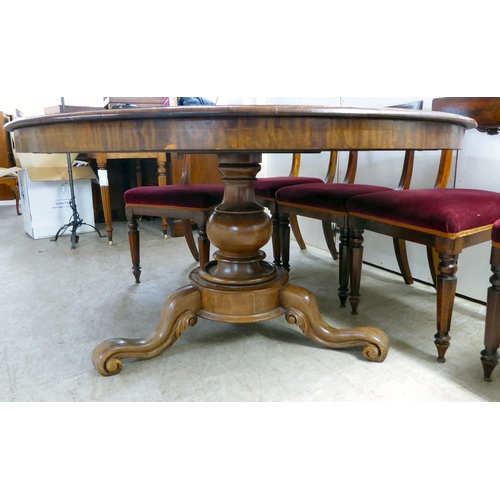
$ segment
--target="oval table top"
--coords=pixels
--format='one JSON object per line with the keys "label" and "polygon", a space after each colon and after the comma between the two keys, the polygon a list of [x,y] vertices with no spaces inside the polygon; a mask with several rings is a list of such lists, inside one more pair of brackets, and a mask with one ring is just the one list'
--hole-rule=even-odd
{"label": "oval table top", "polygon": [[207,106],[123,109],[59,114],[25,118],[10,122],[4,129],[12,133],[17,151],[37,153],[77,153],[156,151],[194,153],[236,153],[297,152],[314,152],[336,150],[422,150],[460,149],[465,130],[476,127],[476,122],[469,118],[449,113],[391,108],[367,108],[312,106]]}

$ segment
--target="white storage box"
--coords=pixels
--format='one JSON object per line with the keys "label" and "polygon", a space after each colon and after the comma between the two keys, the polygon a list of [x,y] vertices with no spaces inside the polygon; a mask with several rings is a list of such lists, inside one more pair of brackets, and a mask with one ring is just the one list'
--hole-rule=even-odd
{"label": "white storage box", "polygon": [[[45,166],[40,167],[24,168],[18,172],[20,196],[22,203],[22,212],[26,232],[35,239],[48,238],[53,238],[62,226],[66,225],[73,218],[73,211],[70,206],[71,192],[67,166]],[[94,216],[91,181],[96,178],[92,168],[88,166],[73,167],[73,174],[76,206],[80,217],[84,223],[95,226]],[[77,231],[77,234],[91,232],[95,229],[83,224]],[[71,234],[71,227],[64,233],[65,237]],[[64,157],[66,162],[66,155],[59,155]]]}

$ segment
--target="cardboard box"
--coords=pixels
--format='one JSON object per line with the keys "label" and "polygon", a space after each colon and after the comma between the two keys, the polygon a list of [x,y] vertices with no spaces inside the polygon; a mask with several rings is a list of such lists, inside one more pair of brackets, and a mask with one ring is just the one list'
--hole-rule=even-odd
{"label": "cardboard box", "polygon": [[[60,228],[72,220],[73,211],[70,205],[71,191],[69,180],[69,173],[67,167],[44,166],[46,167],[38,167],[24,168],[18,172],[19,186],[25,231],[34,239],[49,238],[54,238]],[[95,226],[91,182],[96,177],[90,165],[81,167],[73,167],[74,188],[77,211],[84,223]],[[92,232],[94,228],[83,225],[77,230],[77,234]],[[70,236],[71,228],[65,232],[63,236]]]}
{"label": "cardboard box", "polygon": [[[14,147],[13,152],[17,167],[25,169],[30,168],[44,168],[52,167],[67,168],[67,154],[63,153],[48,153],[44,154],[40,153],[18,153]],[[78,154],[71,154],[71,163],[75,160]]]}

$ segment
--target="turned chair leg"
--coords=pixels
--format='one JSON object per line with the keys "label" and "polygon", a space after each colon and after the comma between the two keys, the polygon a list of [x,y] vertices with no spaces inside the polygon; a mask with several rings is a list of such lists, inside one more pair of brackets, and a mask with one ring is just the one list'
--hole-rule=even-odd
{"label": "turned chair leg", "polygon": [[456,255],[451,255],[440,253],[439,256],[440,261],[438,269],[439,273],[437,277],[437,332],[435,336],[435,344],[438,351],[438,356],[437,361],[441,363],[446,363],[445,355],[450,345],[450,339],[449,332],[451,328],[451,323],[457,284],[458,259]]}
{"label": "turned chair leg", "polygon": [[350,233],[348,228],[341,228],[339,240],[339,285],[338,294],[340,301],[341,308],[346,308],[346,302],[349,296],[349,235]]}
{"label": "turned chair leg", "polygon": [[[274,263],[277,267],[282,267],[288,271],[290,270],[289,265],[289,242],[288,245],[287,262],[286,267],[283,263],[282,256],[283,258],[283,248],[281,223],[280,216],[277,210],[271,211],[272,233],[272,240]],[[286,223],[288,230],[288,241],[290,241],[289,230],[291,229],[298,244],[301,249],[305,250],[306,246],[301,233],[296,215],[292,214],[292,215],[287,216]]]}
{"label": "turned chair leg", "polygon": [[364,240],[363,235],[364,231],[359,229],[351,229],[349,237],[349,265],[350,285],[351,289],[349,295],[349,299],[352,310],[351,312],[354,316],[358,314],[357,310],[361,299],[360,288],[363,257],[363,244]]}
{"label": "turned chair leg", "polygon": [[289,272],[290,270],[290,231],[289,218],[288,214],[283,214],[279,216],[280,239],[280,250],[282,261],[282,268]]}
{"label": "turned chair leg", "polygon": [[277,210],[271,210],[272,235],[272,241],[274,264],[279,267],[282,267],[282,251],[281,232],[280,225],[279,214]]}
{"label": "turned chair leg", "polygon": [[139,238],[138,219],[137,215],[131,214],[133,215],[127,215],[128,225],[128,233],[131,256],[133,266],[132,270],[136,280],[136,283],[140,283],[141,268],[140,265],[140,243]]}
{"label": "turned chair leg", "polygon": [[198,227],[198,248],[200,268],[204,268],[208,264],[210,260],[210,241],[207,235],[206,230],[206,221],[200,222],[197,223]]}
{"label": "turned chair leg", "polygon": [[481,361],[483,366],[484,376],[484,380],[488,382],[492,382],[492,374],[499,362],[500,357],[498,350],[500,347],[500,248],[493,247],[491,255],[491,269],[493,274],[490,280],[491,286],[488,291],[487,306],[485,329],[485,348],[481,353]]}

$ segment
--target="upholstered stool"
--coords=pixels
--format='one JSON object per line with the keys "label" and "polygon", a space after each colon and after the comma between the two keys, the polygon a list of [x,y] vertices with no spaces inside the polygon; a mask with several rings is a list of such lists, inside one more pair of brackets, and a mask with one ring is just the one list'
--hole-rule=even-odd
{"label": "upholstered stool", "polygon": [[[206,234],[206,224],[213,210],[222,202],[224,193],[224,186],[220,185],[192,184],[185,185],[149,186],[134,188],[125,192],[124,196],[126,207],[125,209],[128,221],[130,246],[133,265],[133,271],[137,284],[141,275],[139,244],[138,216],[151,216],[165,218],[182,219],[185,237],[194,258],[203,266],[209,262],[210,244]],[[194,241],[191,225],[192,218],[198,226],[198,250]]]}
{"label": "upholstered stool", "polygon": [[498,352],[500,345],[500,219],[494,225],[492,229],[491,269],[493,274],[490,280],[491,286],[488,291],[487,306],[485,329],[485,348],[481,353],[481,360],[483,365],[485,381],[492,382],[491,374],[499,362],[500,356]]}
{"label": "upholstered stool", "polygon": [[[489,240],[492,226],[500,217],[500,193],[468,189],[424,189],[416,190],[383,192],[353,197],[347,203],[350,227],[362,244],[362,230],[368,230],[425,245],[439,254],[439,263],[437,271],[437,331],[435,341],[438,351],[438,361],[445,362],[445,354],[450,344],[449,334],[457,280],[458,258],[463,249]],[[356,277],[360,278],[362,263],[362,251],[352,255],[352,266]],[[359,282],[350,285],[354,288],[359,288]]]}

